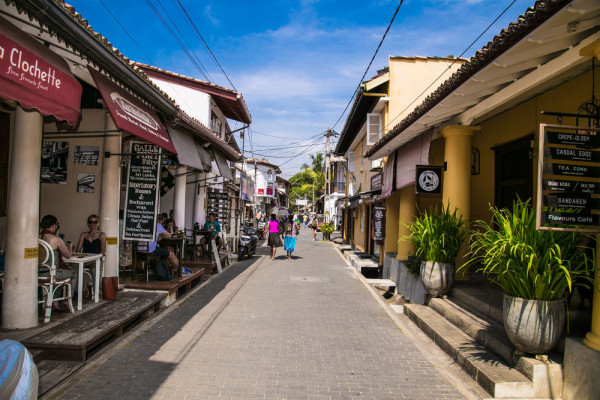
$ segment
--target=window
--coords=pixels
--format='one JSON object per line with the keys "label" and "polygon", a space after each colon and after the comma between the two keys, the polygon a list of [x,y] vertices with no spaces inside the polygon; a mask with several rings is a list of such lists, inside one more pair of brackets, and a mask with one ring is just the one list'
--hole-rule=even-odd
{"label": "window", "polygon": [[348,153],[348,169],[350,172],[354,172],[354,152],[352,151]]}
{"label": "window", "polygon": [[377,113],[367,113],[367,145],[374,145],[382,136],[382,118],[381,114]]}
{"label": "window", "polygon": [[362,160],[363,165],[365,162],[365,158],[367,143],[367,138],[363,139]]}
{"label": "window", "polygon": [[221,136],[221,132],[222,124],[221,120],[213,113],[212,112],[211,119],[211,130],[217,134],[217,135]]}

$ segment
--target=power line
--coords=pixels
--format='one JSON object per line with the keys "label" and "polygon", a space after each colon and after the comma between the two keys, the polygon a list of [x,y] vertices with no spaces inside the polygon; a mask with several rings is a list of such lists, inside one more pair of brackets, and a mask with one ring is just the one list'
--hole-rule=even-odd
{"label": "power line", "polygon": [[202,36],[194,23],[187,12],[187,11],[181,3],[180,0],[177,0],[177,2],[192,26],[204,45],[221,71],[223,73],[227,80],[231,85],[233,89],[237,92],[237,90],[232,82],[212,52]]}
{"label": "power line", "polygon": [[404,0],[401,0],[387,28],[378,45],[376,50],[371,59],[367,67],[354,92],[344,110],[338,119],[333,125],[330,129],[334,129],[340,121],[348,109],[353,100],[361,86],[365,77],[367,74],[381,46],[387,35],[402,4]]}

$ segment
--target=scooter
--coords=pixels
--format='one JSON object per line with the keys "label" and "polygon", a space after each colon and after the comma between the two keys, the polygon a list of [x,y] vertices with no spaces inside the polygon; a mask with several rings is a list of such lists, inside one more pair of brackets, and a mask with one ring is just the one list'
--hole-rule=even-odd
{"label": "scooter", "polygon": [[264,239],[266,235],[265,232],[266,232],[267,224],[266,222],[260,221],[259,220],[256,234],[259,240],[260,239]]}
{"label": "scooter", "polygon": [[238,261],[242,260],[245,256],[250,257],[251,255],[256,253],[258,239],[253,228],[248,227],[240,229],[240,236],[238,248]]}

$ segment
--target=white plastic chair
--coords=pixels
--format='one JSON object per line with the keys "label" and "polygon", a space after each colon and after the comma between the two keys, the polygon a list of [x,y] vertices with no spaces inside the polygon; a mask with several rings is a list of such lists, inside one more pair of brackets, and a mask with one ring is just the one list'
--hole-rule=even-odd
{"label": "white plastic chair", "polygon": [[[38,276],[38,285],[42,290],[42,300],[37,302],[44,305],[45,313],[44,323],[50,322],[53,301],[54,302],[66,300],[69,307],[70,312],[74,314],[74,309],[72,304],[71,287],[71,278],[58,280],[56,276],[57,272],[57,261],[55,258],[54,252],[50,245],[45,241],[39,238],[39,272],[49,271],[49,276]],[[59,289],[62,289],[62,297],[56,297],[56,294]]]}

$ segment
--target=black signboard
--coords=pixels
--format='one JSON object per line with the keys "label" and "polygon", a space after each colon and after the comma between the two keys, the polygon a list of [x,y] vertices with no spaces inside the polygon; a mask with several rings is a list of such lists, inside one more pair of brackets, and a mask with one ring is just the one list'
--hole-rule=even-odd
{"label": "black signboard", "polygon": [[551,192],[564,192],[579,193],[596,194],[600,194],[600,182],[592,182],[573,180],[549,179],[545,179],[543,182],[543,190]]}
{"label": "black signboard", "polygon": [[581,134],[573,132],[566,132],[546,131],[545,139],[547,144],[571,145],[581,147],[600,147],[600,136],[594,133],[592,134]]}
{"label": "black signboard", "polygon": [[155,237],[156,223],[156,215],[158,204],[159,182],[159,173],[161,165],[161,149],[155,145],[139,142],[132,142],[130,150],[131,160],[128,167],[123,239],[143,241],[153,241]]}
{"label": "black signboard", "polygon": [[590,228],[597,228],[599,225],[599,219],[600,215],[598,214],[570,212],[565,212],[543,211],[541,215],[541,221],[543,224],[562,225],[575,225]]}
{"label": "black signboard", "polygon": [[598,178],[600,175],[600,167],[583,165],[566,164],[556,163],[549,163],[545,162],[543,168],[543,174],[546,175],[572,176],[581,177]]}
{"label": "black signboard", "polygon": [[576,231],[587,232],[599,232],[600,206],[600,150],[599,129],[593,128],[540,124],[540,132],[538,170],[537,229],[544,230]]}
{"label": "black signboard", "polygon": [[379,173],[371,177],[371,190],[377,190],[382,188],[382,173]]}
{"label": "black signboard", "polygon": [[554,147],[546,147],[544,150],[544,157],[548,159],[559,160],[581,161],[592,162],[600,162],[600,152],[589,149],[570,148]]}
{"label": "black signboard", "polygon": [[208,197],[209,199],[224,200],[228,200],[228,195],[227,193],[215,192],[208,192]]}
{"label": "black signboard", "polygon": [[422,193],[420,194],[429,193],[441,193],[442,189],[442,182],[443,166],[416,165],[416,193]]}
{"label": "black signboard", "polygon": [[599,199],[590,197],[592,195],[580,194],[576,194],[568,192],[563,194],[554,194],[544,195],[544,206],[556,208],[561,208],[582,209],[590,212],[593,209],[598,209]]}
{"label": "black signboard", "polygon": [[373,239],[378,242],[384,241],[385,236],[385,213],[386,207],[382,206],[373,206]]}

